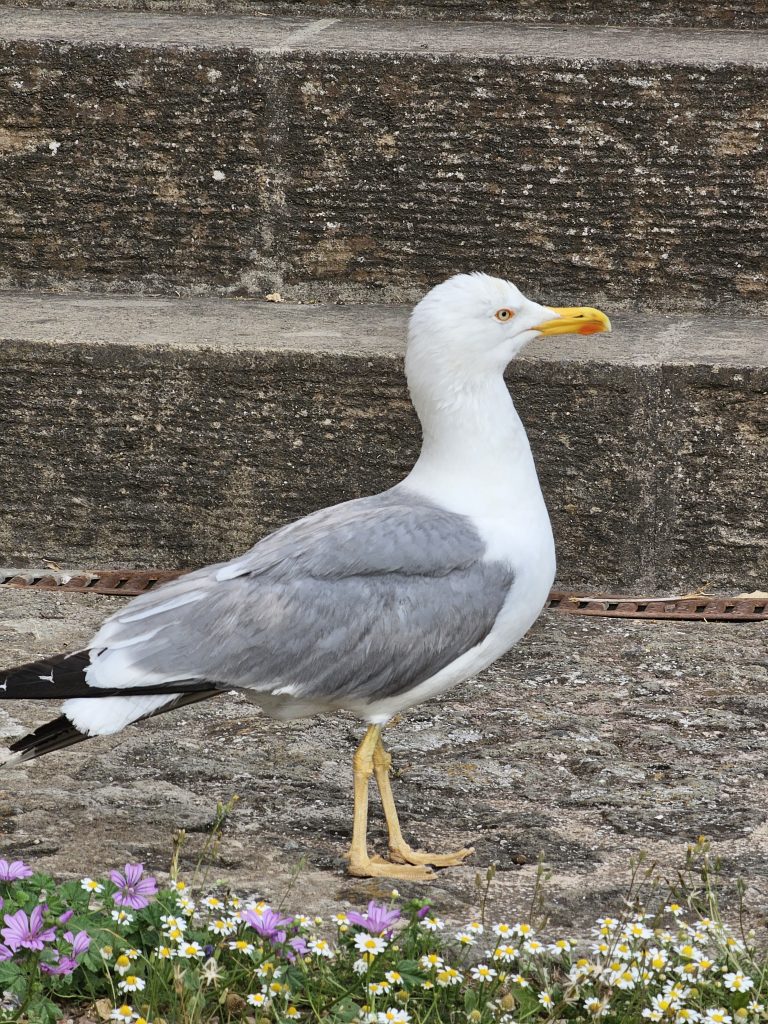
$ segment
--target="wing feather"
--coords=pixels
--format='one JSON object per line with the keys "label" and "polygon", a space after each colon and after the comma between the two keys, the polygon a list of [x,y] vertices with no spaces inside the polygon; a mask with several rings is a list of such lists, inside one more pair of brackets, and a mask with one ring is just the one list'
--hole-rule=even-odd
{"label": "wing feather", "polygon": [[88,683],[97,686],[137,685],[141,681],[203,680],[223,688],[239,688],[266,695],[280,693],[301,700],[343,704],[345,698],[374,699],[397,694],[425,680],[484,639],[492,627],[513,582],[510,566],[484,560],[484,544],[469,519],[446,511],[397,487],[387,493],[324,510],[269,536],[240,558],[186,575],[134,600],[129,607],[106,622],[94,639]]}

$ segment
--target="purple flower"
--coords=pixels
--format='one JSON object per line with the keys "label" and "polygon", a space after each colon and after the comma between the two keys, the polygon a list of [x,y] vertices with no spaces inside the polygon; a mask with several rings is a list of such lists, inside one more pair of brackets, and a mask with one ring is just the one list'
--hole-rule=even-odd
{"label": "purple flower", "polygon": [[74,935],[69,931],[64,934],[64,939],[72,945],[72,955],[77,956],[85,952],[90,948],[91,940],[89,934],[85,931],[81,931]]}
{"label": "purple flower", "polygon": [[6,961],[12,958],[14,954],[14,951],[4,944],[0,944],[0,962]]}
{"label": "purple flower", "polygon": [[10,882],[30,877],[33,875],[33,871],[20,860],[9,862],[4,859],[0,859],[0,882]]}
{"label": "purple flower", "polygon": [[62,924],[66,924],[69,920],[74,914],[74,912],[71,908],[62,913],[58,920]]}
{"label": "purple flower", "polygon": [[366,913],[362,915],[356,912],[351,912],[347,914],[348,921],[361,927],[375,935],[381,935],[390,930],[392,925],[396,923],[401,917],[400,909],[394,908],[390,910],[384,905],[379,905],[370,900]]}
{"label": "purple flower", "polygon": [[57,963],[54,964],[40,963],[39,967],[42,972],[49,975],[71,975],[78,966],[77,960],[65,955],[59,959]]}
{"label": "purple flower", "polygon": [[147,907],[150,901],[149,897],[156,895],[157,891],[156,879],[152,877],[142,877],[144,873],[144,864],[125,864],[124,874],[116,870],[110,871],[110,879],[118,887],[118,891],[112,896],[114,902],[120,906],[127,906],[137,910]]}
{"label": "purple flower", "polygon": [[419,909],[416,916],[417,920],[421,920],[429,915],[431,911],[431,907],[428,903]]}
{"label": "purple flower", "polygon": [[[282,917],[268,906],[259,914],[250,910],[243,911],[241,917],[248,924],[261,936],[271,940],[276,939],[281,926],[291,923],[292,919],[288,917]],[[285,933],[283,933],[283,939],[278,941],[284,941]]]}
{"label": "purple flower", "polygon": [[81,931],[74,935],[70,930],[63,935],[65,941],[71,944],[72,948],[71,954],[60,955],[59,951],[53,950],[54,963],[40,963],[40,970],[44,973],[50,975],[71,975],[79,965],[76,957],[88,950],[92,941],[87,932]]}
{"label": "purple flower", "polygon": [[24,948],[40,952],[44,947],[44,943],[55,941],[55,928],[43,929],[43,910],[42,906],[36,906],[29,917],[23,910],[18,910],[14,915],[5,915],[4,920],[7,927],[2,930],[2,934],[8,946],[14,952],[20,948]]}
{"label": "purple flower", "polygon": [[[296,959],[296,953],[301,956],[307,955],[308,949],[306,941],[301,935],[296,935],[287,941],[288,948],[283,951],[283,955],[288,962],[295,963]],[[272,941],[276,944],[281,945],[286,944],[287,934],[283,931],[279,931]]]}

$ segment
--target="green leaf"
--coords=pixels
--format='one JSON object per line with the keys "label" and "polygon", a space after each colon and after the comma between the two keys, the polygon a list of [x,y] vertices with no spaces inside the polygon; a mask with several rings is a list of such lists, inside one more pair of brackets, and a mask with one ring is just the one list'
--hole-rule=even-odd
{"label": "green leaf", "polygon": [[418,961],[411,959],[407,959],[399,962],[396,969],[401,973],[411,973],[411,974],[419,972],[419,965]]}
{"label": "green leaf", "polygon": [[99,972],[103,970],[105,962],[98,950],[98,948],[94,950],[93,947],[81,958],[81,964],[92,971]]}
{"label": "green leaf", "polygon": [[54,878],[50,875],[43,872],[36,872],[24,883],[39,891],[44,888],[49,892],[55,891],[56,885]]}
{"label": "green leaf", "polygon": [[89,894],[82,889],[79,881],[74,880],[62,884],[59,888],[59,893],[62,901],[73,909],[78,910],[83,910],[88,906]]}
{"label": "green leaf", "polygon": [[58,1008],[52,1001],[43,998],[33,1001],[30,1005],[27,1014],[30,1024],[52,1024],[61,1018],[62,1014]]}
{"label": "green leaf", "polygon": [[11,961],[0,962],[0,992],[7,989],[16,995],[23,994],[26,989],[26,975],[21,966]]}
{"label": "green leaf", "polygon": [[199,974],[196,970],[188,968],[184,972],[182,977],[184,989],[188,991],[199,991],[201,987],[201,980]]}
{"label": "green leaf", "polygon": [[518,1002],[519,1010],[518,1015],[522,1017],[533,1013],[535,1011],[537,1014],[541,1008],[536,995],[530,987],[524,988],[516,984],[512,989],[512,993]]}
{"label": "green leaf", "polygon": [[306,985],[306,978],[303,971],[296,967],[290,965],[284,973],[284,975],[280,980],[288,985],[292,992],[299,992],[303,991]]}
{"label": "green leaf", "polygon": [[410,991],[418,987],[424,978],[424,974],[420,972],[418,962],[414,960],[409,959],[398,962],[396,969],[402,976],[403,982],[403,986]]}
{"label": "green leaf", "polygon": [[361,1008],[351,997],[347,997],[334,1008],[332,1017],[330,1018],[333,1024],[348,1024],[359,1019]]}

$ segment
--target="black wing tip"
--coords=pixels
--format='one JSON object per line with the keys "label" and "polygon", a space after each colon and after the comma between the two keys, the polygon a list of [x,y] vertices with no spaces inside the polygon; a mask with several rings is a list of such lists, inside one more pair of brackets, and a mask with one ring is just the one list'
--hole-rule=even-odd
{"label": "black wing tip", "polygon": [[[19,764],[56,751],[65,749],[92,737],[78,730],[66,716],[62,715],[12,743],[9,748],[9,754],[3,759],[0,753],[0,770]],[[221,695],[222,691],[210,688],[203,690],[198,689],[177,695],[176,699],[170,703],[137,719],[136,722],[162,714],[171,710]]]}
{"label": "black wing tip", "polygon": [[1,767],[9,767],[70,746],[90,738],[85,734],[81,732],[63,715],[56,719],[41,726],[33,732],[10,744],[10,756],[2,763]]}
{"label": "black wing tip", "polygon": [[212,686],[211,682],[192,679],[178,681],[168,684],[158,683],[145,685],[106,687],[89,685],[86,679],[86,672],[91,663],[91,651],[87,649],[53,656],[6,670],[0,670],[0,700],[63,700],[79,698],[99,698],[198,693],[208,691]]}
{"label": "black wing tip", "polygon": [[0,670],[0,699],[52,699],[83,695],[83,691],[87,692],[87,685],[85,681],[85,672],[90,662],[90,651],[80,650],[51,656],[5,670]]}

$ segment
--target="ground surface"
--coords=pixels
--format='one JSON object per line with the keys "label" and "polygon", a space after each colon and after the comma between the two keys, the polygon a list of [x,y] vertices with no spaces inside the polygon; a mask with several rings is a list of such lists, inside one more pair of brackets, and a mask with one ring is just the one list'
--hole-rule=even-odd
{"label": "ground surface", "polygon": [[[682,624],[575,618],[548,612],[514,653],[475,682],[414,711],[390,731],[389,742],[398,772],[395,783],[407,835],[424,846],[453,848],[471,841],[477,849],[468,866],[443,872],[428,889],[397,883],[402,894],[427,890],[440,911],[457,920],[476,911],[475,873],[498,861],[490,911],[494,917],[526,915],[540,851],[553,870],[547,896],[553,923],[582,935],[598,912],[617,908],[629,878],[631,853],[643,850],[669,867],[682,861],[687,842],[705,833],[723,859],[726,904],[733,908],[732,881],[738,874],[749,880],[754,922],[768,914],[768,847],[766,757],[768,750],[768,627],[764,624]],[[10,770],[0,771],[0,856],[20,856],[61,876],[97,873],[126,860],[142,860],[159,873],[168,866],[173,830],[184,827],[190,834],[183,863],[190,874],[217,800],[241,796],[223,844],[221,860],[208,877],[230,880],[237,890],[279,899],[304,858],[286,905],[315,913],[389,892],[388,884],[345,878],[343,857],[351,825],[351,756],[361,730],[354,720],[340,716],[275,724],[238,699],[222,698]],[[122,599],[0,590],[0,664],[7,665],[82,643]],[[55,708],[31,702],[0,705],[1,743],[48,719]],[[384,852],[377,807],[374,803],[373,843]]]}

